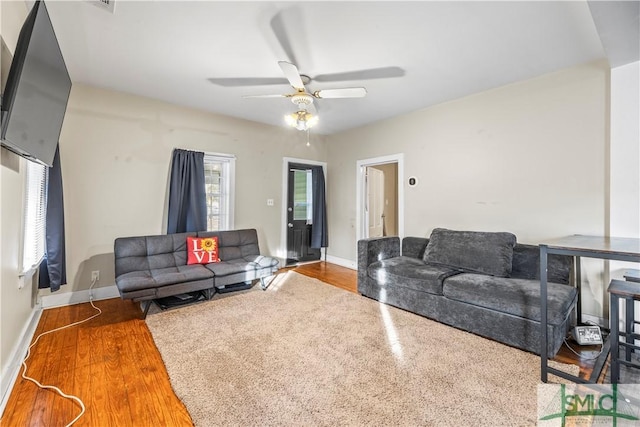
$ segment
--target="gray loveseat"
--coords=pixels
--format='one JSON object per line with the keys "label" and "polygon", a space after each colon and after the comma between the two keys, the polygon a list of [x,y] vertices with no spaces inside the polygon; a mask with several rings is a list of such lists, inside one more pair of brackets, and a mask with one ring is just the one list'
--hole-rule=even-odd
{"label": "gray loveseat", "polygon": [[[137,301],[149,301],[145,309],[145,316],[152,300],[196,291],[205,291],[208,299],[216,290],[220,291],[232,285],[249,282],[259,279],[264,290],[266,286],[264,279],[274,274],[278,269],[278,261],[274,258],[260,255],[256,229],[213,232],[183,233],[163,235],[116,238],[114,245],[116,285],[122,298]],[[205,264],[197,264],[187,265],[187,237],[201,237],[205,238],[217,236],[220,262]]]}
{"label": "gray loveseat", "polygon": [[[470,332],[531,352],[540,354],[540,310],[539,247],[517,244],[515,236],[509,233],[492,233],[470,232],[435,229],[429,238],[406,237],[402,241],[402,252],[399,237],[389,237],[365,239],[358,242],[358,290],[360,294]],[[548,354],[554,357],[562,344],[571,322],[570,316],[577,302],[577,290],[569,284],[572,261],[570,256],[548,255]]]}

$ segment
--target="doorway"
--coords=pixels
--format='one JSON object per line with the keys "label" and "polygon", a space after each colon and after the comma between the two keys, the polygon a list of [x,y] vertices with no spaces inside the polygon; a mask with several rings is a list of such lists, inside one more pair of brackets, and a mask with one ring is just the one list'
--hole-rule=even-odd
{"label": "doorway", "polygon": [[285,161],[286,169],[286,193],[285,202],[286,222],[285,233],[286,251],[285,264],[289,266],[304,262],[317,261],[321,259],[321,249],[311,247],[314,224],[313,220],[314,202],[313,179],[313,169],[325,165],[314,162],[296,161]]}
{"label": "doorway", "polygon": [[403,212],[403,203],[404,195],[402,182],[403,170],[403,154],[389,156],[358,161],[357,202],[357,240],[370,237],[397,236],[402,237],[404,229]]}
{"label": "doorway", "polygon": [[397,163],[391,163],[383,165],[367,166],[365,172],[366,199],[365,202],[366,219],[367,223],[365,227],[368,231],[366,237],[375,237],[392,236],[397,235]]}

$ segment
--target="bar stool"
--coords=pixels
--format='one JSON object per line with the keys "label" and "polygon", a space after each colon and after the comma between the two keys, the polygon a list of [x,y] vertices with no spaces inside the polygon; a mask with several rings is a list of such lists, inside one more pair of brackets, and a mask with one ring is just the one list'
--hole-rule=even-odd
{"label": "bar stool", "polygon": [[625,271],[624,276],[625,280],[630,281],[636,282],[640,282],[640,270],[634,269],[629,269]]}
{"label": "bar stool", "polygon": [[[610,282],[608,289],[610,296],[610,323],[611,333],[610,337],[611,349],[611,357],[610,361],[611,369],[611,383],[618,383],[619,379],[620,364],[637,368],[640,368],[640,364],[631,362],[631,354],[632,350],[640,350],[640,346],[634,345],[634,339],[640,338],[640,334],[634,333],[634,301],[640,300],[640,282],[616,280],[615,279]],[[621,298],[625,300],[626,307],[625,324],[625,332],[621,333],[619,330],[619,301]],[[625,349],[625,355],[624,360],[620,360],[619,355],[620,346]],[[621,335],[625,336],[625,341],[620,343],[619,336]]]}
{"label": "bar stool", "polygon": [[[635,325],[639,323],[635,320],[634,311],[635,305],[633,301],[627,300],[626,305],[625,331],[635,332]],[[629,269],[625,271],[623,276],[626,281],[636,282],[640,282],[640,270],[634,269]],[[627,360],[629,360],[632,352],[632,348],[627,348]],[[632,336],[628,336],[626,340],[629,343],[633,344],[634,340]]]}

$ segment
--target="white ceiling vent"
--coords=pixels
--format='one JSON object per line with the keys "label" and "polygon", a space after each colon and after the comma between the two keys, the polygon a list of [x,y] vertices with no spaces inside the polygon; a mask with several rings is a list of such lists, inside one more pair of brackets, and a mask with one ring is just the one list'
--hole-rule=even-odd
{"label": "white ceiling vent", "polygon": [[115,5],[115,0],[85,0],[88,2],[100,8],[108,11],[112,13],[114,13]]}

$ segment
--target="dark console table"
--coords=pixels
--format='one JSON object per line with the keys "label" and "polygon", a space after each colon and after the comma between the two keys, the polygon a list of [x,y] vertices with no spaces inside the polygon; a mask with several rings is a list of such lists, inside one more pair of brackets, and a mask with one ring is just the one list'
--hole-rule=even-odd
{"label": "dark console table", "polygon": [[640,262],[640,239],[594,236],[574,235],[546,242],[540,245],[540,282],[541,312],[541,381],[547,383],[548,372],[577,383],[596,383],[609,351],[609,340],[605,342],[602,352],[596,363],[589,381],[548,366],[548,360],[547,343],[548,339],[547,326],[547,254],[555,254],[573,256],[575,260],[575,279],[578,290],[578,299],[576,311],[578,323],[581,323],[582,312],[580,295],[581,277],[581,271],[580,258],[582,257],[631,262]]}

